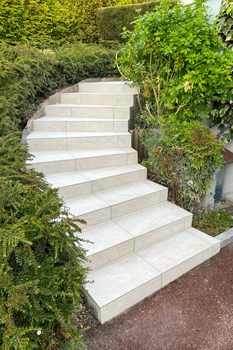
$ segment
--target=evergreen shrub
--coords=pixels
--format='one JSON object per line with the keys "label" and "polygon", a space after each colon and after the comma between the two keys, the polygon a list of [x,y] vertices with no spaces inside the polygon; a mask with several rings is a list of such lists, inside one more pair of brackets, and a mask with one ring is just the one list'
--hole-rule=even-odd
{"label": "evergreen shrub", "polygon": [[113,76],[120,76],[114,65],[116,50],[104,48],[100,45],[76,44],[69,44],[57,47],[53,42],[50,49],[42,50],[27,44],[19,44],[14,47],[3,42],[0,47],[0,136],[17,130],[19,126],[24,127],[28,117],[30,116],[29,110],[34,108],[42,100],[52,94],[52,91],[71,85],[87,78],[99,78]]}
{"label": "evergreen shrub", "polygon": [[138,15],[137,10],[141,9],[141,15],[145,14],[148,11],[152,11],[155,9],[155,5],[158,4],[158,0],[144,3],[128,5],[118,6],[113,6],[104,8],[100,8],[97,13],[97,20],[99,31],[100,39],[105,40],[117,40],[120,42],[125,42],[121,35],[123,31],[123,26],[128,30],[132,30],[134,24],[131,24]]}
{"label": "evergreen shrub", "polygon": [[80,29],[80,20],[68,2],[63,2],[55,0],[44,1],[42,0],[0,0],[0,42],[6,42],[11,44],[29,40],[34,41],[43,38],[49,39],[50,38],[57,40],[65,37],[69,38],[73,37],[78,38],[78,33]]}
{"label": "evergreen shrub", "polygon": [[48,39],[58,40],[65,39],[68,41],[80,40],[87,43],[91,43],[97,41],[99,37],[97,28],[96,15],[98,9],[102,6],[100,0],[66,0],[62,1],[52,0],[0,0],[0,42],[6,42],[10,44],[15,44],[24,41],[38,41],[44,39]]}
{"label": "evergreen shrub", "polygon": [[0,138],[0,233],[0,350],[11,350],[15,349],[26,350],[39,349],[43,350],[74,349],[75,343],[82,344],[81,335],[71,316],[79,302],[87,272],[83,265],[86,260],[85,251],[81,245],[82,240],[77,237],[80,230],[78,224],[83,220],[78,220],[68,213],[63,201],[59,198],[57,189],[51,189],[44,179],[44,175],[33,170],[27,170],[25,162],[31,158],[25,145],[19,142],[20,134],[15,133]]}

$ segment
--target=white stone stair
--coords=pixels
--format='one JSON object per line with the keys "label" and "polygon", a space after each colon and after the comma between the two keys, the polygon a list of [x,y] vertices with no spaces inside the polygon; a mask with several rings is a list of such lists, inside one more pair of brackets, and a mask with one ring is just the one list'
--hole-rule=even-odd
{"label": "white stone stair", "polygon": [[59,188],[59,192],[74,215],[87,221],[87,226],[81,225],[83,230],[79,236],[94,243],[84,243],[84,247],[88,250],[87,255],[91,262],[86,264],[92,268],[88,278],[95,283],[88,283],[86,295],[91,308],[102,324],[114,317],[212,256],[220,251],[220,245],[217,240],[191,227],[192,215],[188,212],[167,201],[167,188],[147,180],[146,169],[137,164],[137,152],[131,148],[131,137],[128,131],[128,121],[137,89],[121,82],[107,82],[91,83],[79,83],[79,93],[63,93],[60,97],[60,104],[46,106],[46,116],[34,121],[32,133],[27,137],[30,152],[36,156],[29,166],[45,173],[51,186]]}

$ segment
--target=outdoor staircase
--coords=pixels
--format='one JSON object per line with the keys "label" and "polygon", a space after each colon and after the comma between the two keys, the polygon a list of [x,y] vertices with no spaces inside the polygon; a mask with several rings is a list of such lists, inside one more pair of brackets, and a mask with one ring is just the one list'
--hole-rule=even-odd
{"label": "outdoor staircase", "polygon": [[192,215],[188,212],[167,201],[167,188],[147,180],[147,169],[137,163],[137,152],[131,148],[131,136],[128,132],[128,122],[134,95],[138,91],[122,82],[99,82],[97,83],[79,83],[79,93],[62,93],[60,99],[60,104],[46,106],[46,116],[33,121],[33,130],[27,137],[30,152],[36,156],[32,164],[36,170],[44,172],[49,183],[54,187],[59,187],[59,192],[74,215],[87,221],[80,236],[95,243],[92,244],[85,243],[92,270],[89,275],[89,280],[95,281],[87,285],[87,297],[89,305],[101,323],[106,322],[217,253],[221,250],[219,241],[191,227]]}

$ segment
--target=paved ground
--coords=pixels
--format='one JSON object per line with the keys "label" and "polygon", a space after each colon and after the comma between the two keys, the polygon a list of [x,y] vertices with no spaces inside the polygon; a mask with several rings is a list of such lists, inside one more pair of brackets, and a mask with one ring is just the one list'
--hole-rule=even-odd
{"label": "paved ground", "polygon": [[[94,318],[89,316],[86,322],[91,323],[91,328],[85,332],[83,339],[89,350],[168,350],[187,350],[191,349],[206,350],[233,350],[233,243],[225,248],[216,256],[191,271],[153,295],[116,318],[102,325],[98,324]],[[85,327],[85,319],[83,322]]]}

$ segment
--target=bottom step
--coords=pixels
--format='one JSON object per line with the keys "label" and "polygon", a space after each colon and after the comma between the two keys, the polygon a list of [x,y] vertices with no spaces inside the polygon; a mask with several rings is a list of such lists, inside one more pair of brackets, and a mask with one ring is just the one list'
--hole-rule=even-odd
{"label": "bottom step", "polygon": [[94,271],[89,274],[88,278],[94,282],[87,285],[88,294],[86,293],[88,303],[92,311],[101,323],[108,321],[145,298],[211,257],[220,251],[220,245],[219,241],[193,228],[180,232],[161,241],[125,257]]}

